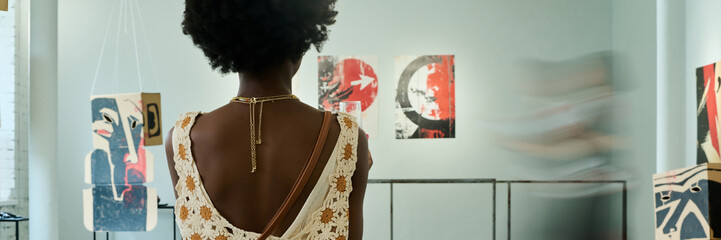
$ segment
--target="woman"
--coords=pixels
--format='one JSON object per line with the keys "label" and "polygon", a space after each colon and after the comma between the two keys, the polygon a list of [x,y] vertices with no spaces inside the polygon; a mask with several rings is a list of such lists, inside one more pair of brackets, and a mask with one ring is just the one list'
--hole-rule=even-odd
{"label": "woman", "polygon": [[327,27],[335,22],[334,0],[187,0],[182,29],[206,55],[212,67],[223,73],[238,72],[241,79],[237,96],[229,103],[209,113],[192,112],[182,115],[167,137],[166,148],[172,181],[175,187],[177,201],[175,211],[184,239],[362,239],[363,198],[370,163],[366,135],[347,114],[332,115],[299,102],[291,92],[291,79],[299,68],[302,57],[312,44],[318,49],[327,38]]}

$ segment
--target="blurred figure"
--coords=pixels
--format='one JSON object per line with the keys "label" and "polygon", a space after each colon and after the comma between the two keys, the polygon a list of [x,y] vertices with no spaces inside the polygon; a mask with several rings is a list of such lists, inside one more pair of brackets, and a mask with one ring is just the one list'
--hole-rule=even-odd
{"label": "blurred figure", "polygon": [[[611,115],[613,103],[614,91],[610,77],[610,52],[592,53],[575,59],[554,62],[535,60],[526,62],[533,74],[529,81],[524,81],[515,89],[520,89],[521,96],[517,96],[523,103],[519,106],[521,114],[510,121],[506,121],[505,133],[500,136],[500,143],[506,148],[526,156],[513,167],[521,172],[519,178],[535,180],[610,180],[623,179],[611,160],[611,153],[623,146],[620,138],[611,134]],[[544,224],[535,227],[527,231],[542,235],[535,239],[552,239],[556,240],[573,239],[621,239],[620,223],[614,225],[614,221],[620,222],[620,211],[617,217],[613,216],[620,207],[612,207],[619,200],[618,195],[611,195],[621,189],[618,185],[602,184],[533,184],[529,190],[534,197],[535,212],[524,215]],[[517,232],[525,226],[514,226]]]}

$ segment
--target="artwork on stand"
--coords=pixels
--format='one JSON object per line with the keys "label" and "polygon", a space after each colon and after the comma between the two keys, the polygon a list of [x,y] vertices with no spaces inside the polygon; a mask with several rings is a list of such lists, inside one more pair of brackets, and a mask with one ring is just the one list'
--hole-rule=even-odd
{"label": "artwork on stand", "polygon": [[160,110],[160,93],[135,93],[131,94],[96,96],[91,97],[93,150],[85,157],[85,182],[95,185],[89,189],[83,190],[84,224],[89,231],[151,231],[157,223],[157,189],[147,187],[142,184],[153,181],[153,171],[154,156],[144,148],[150,145],[162,145]]}
{"label": "artwork on stand", "polygon": [[376,100],[378,92],[378,78],[376,74],[377,56],[319,56],[318,63],[319,109],[338,111],[340,102],[349,101],[360,101],[362,118],[360,122],[363,129],[371,138],[375,138],[378,133],[378,104]]}
{"label": "artwork on stand", "polygon": [[693,239],[721,239],[721,220],[715,218],[721,217],[721,196],[716,196],[721,188],[721,164],[715,163],[707,163],[692,167],[679,169],[654,175],[655,217],[656,239],[670,240]]}
{"label": "artwork on stand", "polygon": [[701,164],[706,162],[721,163],[721,158],[719,155],[719,135],[720,131],[719,120],[719,90],[719,86],[721,78],[721,62],[707,65],[696,69],[697,103],[697,163]]}
{"label": "artwork on stand", "polygon": [[425,56],[396,56],[395,60],[396,68],[397,90],[396,88],[395,133],[396,139],[423,138],[455,138],[455,64],[453,55],[429,55]]}

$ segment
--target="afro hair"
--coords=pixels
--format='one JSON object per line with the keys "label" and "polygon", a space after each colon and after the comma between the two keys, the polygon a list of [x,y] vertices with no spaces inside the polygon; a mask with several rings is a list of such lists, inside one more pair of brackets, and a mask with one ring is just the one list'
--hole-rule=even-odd
{"label": "afro hair", "polygon": [[260,72],[289,60],[294,61],[298,60],[309,50],[311,43],[319,52],[328,35],[328,26],[334,24],[337,13],[334,9],[336,0],[186,0],[182,27],[183,33],[190,36],[194,44],[200,48],[208,59],[213,69],[218,69],[221,73],[238,72]]}

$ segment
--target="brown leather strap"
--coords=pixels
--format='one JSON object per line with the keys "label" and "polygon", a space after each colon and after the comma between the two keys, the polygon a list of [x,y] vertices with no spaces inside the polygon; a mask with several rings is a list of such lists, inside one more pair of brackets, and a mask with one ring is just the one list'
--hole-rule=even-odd
{"label": "brown leather strap", "polygon": [[329,111],[325,111],[323,120],[319,136],[312,153],[302,172],[296,181],[289,194],[284,201],[280,208],[266,227],[258,240],[265,240],[278,226],[285,217],[298,198],[308,181],[315,168],[315,166],[325,144],[328,133],[332,115]]}

